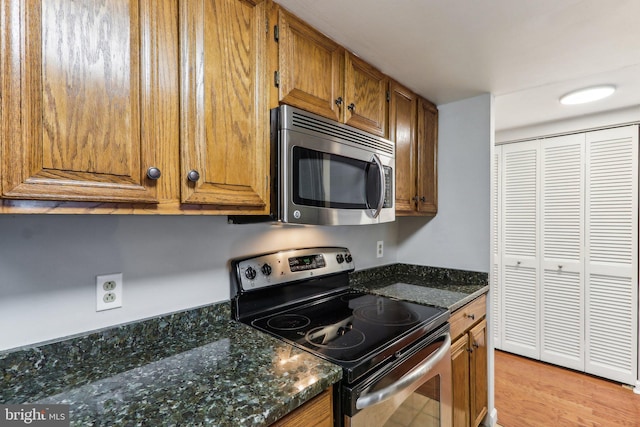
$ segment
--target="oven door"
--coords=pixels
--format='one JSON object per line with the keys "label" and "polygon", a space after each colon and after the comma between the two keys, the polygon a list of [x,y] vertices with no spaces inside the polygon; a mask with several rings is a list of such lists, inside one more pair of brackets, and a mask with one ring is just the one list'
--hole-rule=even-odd
{"label": "oven door", "polygon": [[344,426],[351,427],[412,426],[429,427],[451,426],[452,421],[452,404],[450,338],[448,330],[438,336],[436,340],[403,358],[390,369],[378,374],[353,389],[350,394],[352,401],[352,416],[344,414]]}

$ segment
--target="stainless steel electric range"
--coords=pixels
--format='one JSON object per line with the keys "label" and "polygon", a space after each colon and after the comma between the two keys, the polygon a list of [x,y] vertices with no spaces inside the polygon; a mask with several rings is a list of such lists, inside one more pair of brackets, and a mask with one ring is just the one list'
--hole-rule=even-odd
{"label": "stainless steel electric range", "polygon": [[349,249],[337,247],[318,247],[283,251],[232,260],[232,302],[234,318],[343,367],[343,380],[334,388],[335,426],[382,426],[410,418],[422,425],[447,426],[451,423],[451,370],[448,313],[446,309],[422,305],[349,289],[349,273],[356,268]]}

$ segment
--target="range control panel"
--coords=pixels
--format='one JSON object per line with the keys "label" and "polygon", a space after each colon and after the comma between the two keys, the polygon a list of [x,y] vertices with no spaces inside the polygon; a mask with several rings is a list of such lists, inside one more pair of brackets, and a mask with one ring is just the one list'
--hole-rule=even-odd
{"label": "range control panel", "polygon": [[260,255],[250,258],[232,261],[237,281],[243,291],[249,291],[280,284],[354,270],[355,266],[352,256],[347,248],[337,247],[319,247],[312,248],[289,250]]}

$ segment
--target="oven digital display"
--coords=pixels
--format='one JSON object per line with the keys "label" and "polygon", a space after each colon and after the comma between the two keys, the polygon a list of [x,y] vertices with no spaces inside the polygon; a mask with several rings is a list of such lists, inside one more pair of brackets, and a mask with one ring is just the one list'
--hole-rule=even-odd
{"label": "oven digital display", "polygon": [[322,254],[313,255],[296,257],[288,259],[290,270],[291,272],[311,270],[325,267],[326,263],[324,258]]}

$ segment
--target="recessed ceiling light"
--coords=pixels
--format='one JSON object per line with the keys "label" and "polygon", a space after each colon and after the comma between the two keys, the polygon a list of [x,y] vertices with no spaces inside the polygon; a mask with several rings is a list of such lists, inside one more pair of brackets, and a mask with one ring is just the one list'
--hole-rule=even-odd
{"label": "recessed ceiling light", "polygon": [[572,105],[586,103],[602,99],[607,97],[614,93],[616,89],[614,85],[604,85],[602,86],[598,86],[586,88],[574,91],[562,96],[559,101],[565,105]]}

